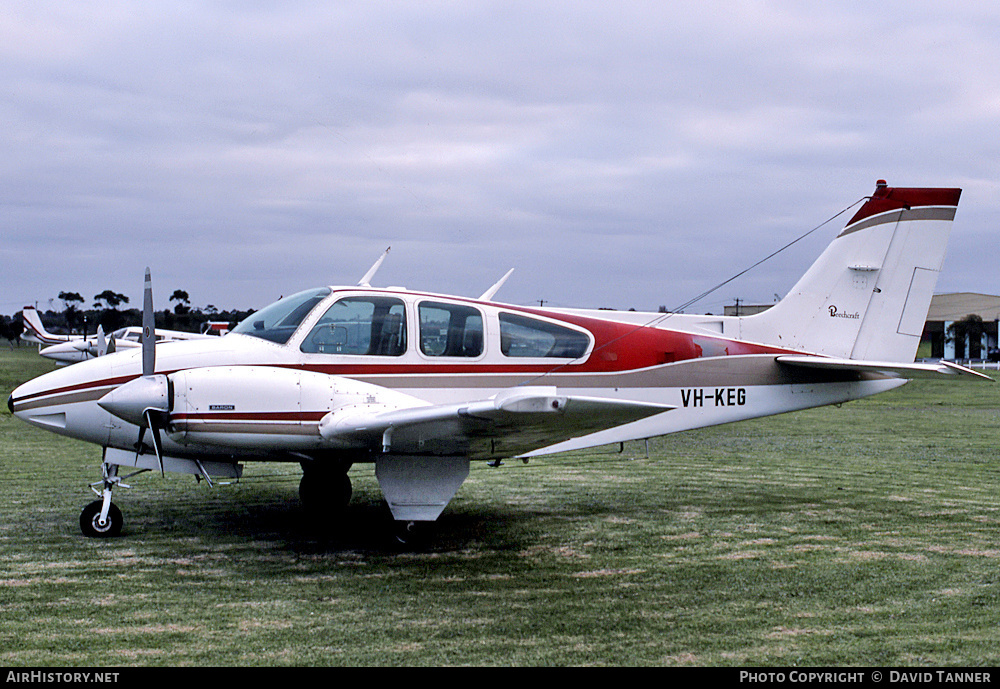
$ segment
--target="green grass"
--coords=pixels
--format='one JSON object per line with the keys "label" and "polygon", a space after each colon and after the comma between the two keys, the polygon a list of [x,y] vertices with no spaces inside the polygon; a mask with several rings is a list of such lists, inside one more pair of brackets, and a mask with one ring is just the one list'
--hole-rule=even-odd
{"label": "green grass", "polygon": [[[496,470],[477,463],[424,551],[402,553],[388,545],[382,500],[370,466],[354,468],[355,497],[347,520],[335,532],[322,532],[306,522],[297,499],[298,467],[250,464],[240,484],[210,488],[187,477],[143,474],[115,494],[127,520],[122,538],[102,542],[79,535],[78,511],[94,497],[86,485],[99,477],[100,449],[32,429],[3,411],[0,415],[0,661],[7,666],[270,665],[877,665],[993,665],[1000,661],[1000,473],[995,465],[1000,385],[945,382],[918,382],[871,400],[672,436],[642,444],[506,465]],[[28,348],[0,354],[0,395],[49,366]]]}

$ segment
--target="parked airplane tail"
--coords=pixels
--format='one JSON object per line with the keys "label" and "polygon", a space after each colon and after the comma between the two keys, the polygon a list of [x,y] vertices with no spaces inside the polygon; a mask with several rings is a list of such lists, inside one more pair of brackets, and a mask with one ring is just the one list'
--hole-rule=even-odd
{"label": "parked airplane tail", "polygon": [[32,306],[25,306],[22,310],[22,319],[24,327],[24,331],[23,335],[24,339],[41,344],[54,344],[67,341],[69,337],[54,335],[47,332],[39,317],[37,310]]}
{"label": "parked airplane tail", "polygon": [[945,188],[892,188],[879,179],[876,190],[785,298],[766,312],[740,319],[741,338],[805,352],[844,359],[913,362],[931,299],[944,259],[951,225],[962,190]]}

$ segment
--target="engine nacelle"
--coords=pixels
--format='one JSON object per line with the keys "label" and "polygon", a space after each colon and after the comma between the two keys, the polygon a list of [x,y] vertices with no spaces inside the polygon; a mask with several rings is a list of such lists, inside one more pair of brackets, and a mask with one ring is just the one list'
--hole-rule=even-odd
{"label": "engine nacelle", "polygon": [[246,450],[265,445],[269,450],[304,451],[322,448],[347,446],[325,440],[319,432],[319,421],[331,411],[344,407],[393,408],[425,404],[416,398],[378,386],[346,378],[316,372],[267,366],[231,366],[189,369],[170,374],[173,396],[168,432],[171,439],[182,444],[204,444]]}

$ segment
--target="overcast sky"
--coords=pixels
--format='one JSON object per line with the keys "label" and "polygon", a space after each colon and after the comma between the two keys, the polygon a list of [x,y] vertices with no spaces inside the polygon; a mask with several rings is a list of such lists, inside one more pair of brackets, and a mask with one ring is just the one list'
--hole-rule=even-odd
{"label": "overcast sky", "polygon": [[[1000,11],[996,1],[930,2],[490,2],[211,2],[6,0],[0,7],[0,269],[3,275],[0,313],[11,314],[27,303],[60,309],[59,291],[78,291],[88,300],[108,288],[141,305],[143,268],[151,266],[158,309],[175,289],[187,290],[195,307],[260,308],[282,295],[323,284],[355,284],[388,245],[392,250],[372,284],[478,296],[512,267],[517,269],[496,298],[511,303],[649,309],[677,307],[870,194],[879,177],[896,186],[943,186],[964,188],[939,291],[1000,292]],[[687,310],[717,313],[734,299],[768,303],[787,290],[850,216],[845,214],[798,245]]]}

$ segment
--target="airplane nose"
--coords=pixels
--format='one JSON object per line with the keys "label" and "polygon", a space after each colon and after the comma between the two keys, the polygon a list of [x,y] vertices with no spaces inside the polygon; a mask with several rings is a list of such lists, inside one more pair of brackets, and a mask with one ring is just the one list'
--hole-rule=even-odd
{"label": "airplane nose", "polygon": [[7,404],[8,408],[13,415],[13,411],[14,413],[13,395],[11,394],[8,398]]}

